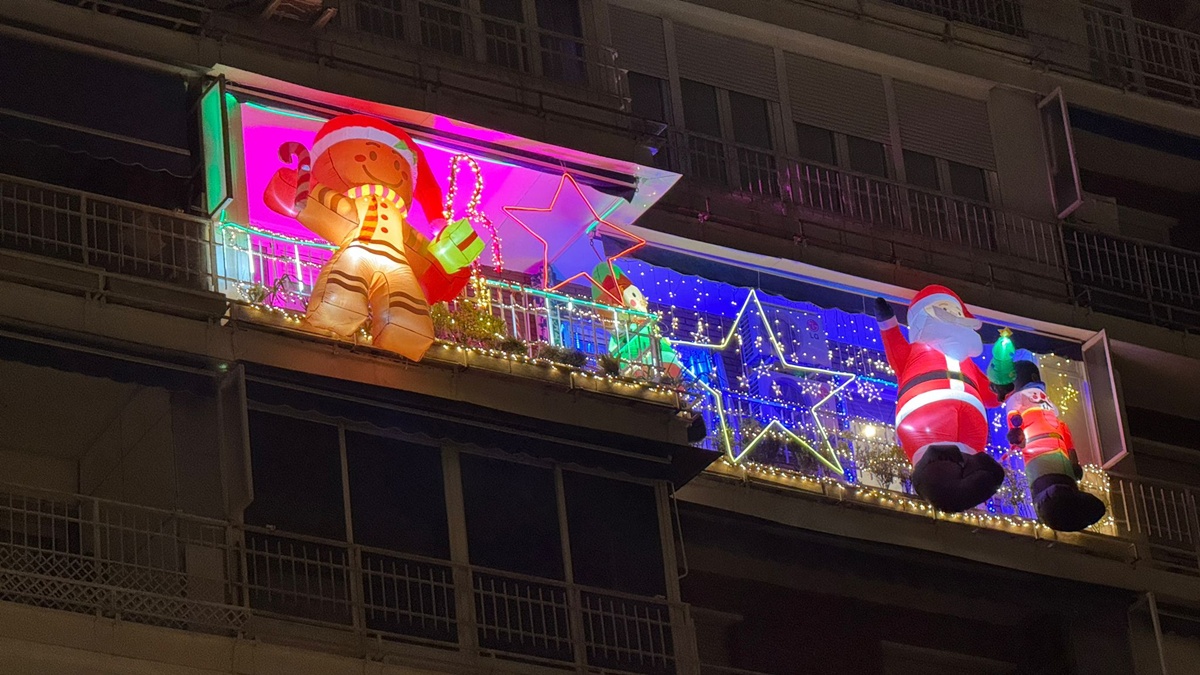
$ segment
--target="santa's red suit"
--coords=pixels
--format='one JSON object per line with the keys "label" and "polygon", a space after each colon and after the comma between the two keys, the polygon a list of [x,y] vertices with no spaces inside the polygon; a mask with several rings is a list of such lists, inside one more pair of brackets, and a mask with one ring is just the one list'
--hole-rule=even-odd
{"label": "santa's red suit", "polygon": [[[986,375],[969,359],[959,361],[949,357],[934,347],[923,343],[910,344],[901,333],[895,317],[879,324],[887,358],[897,377],[898,387],[896,414],[897,434],[904,452],[914,464],[920,460],[922,452],[928,445],[940,442],[958,442],[962,452],[981,452],[985,446],[989,435],[985,409],[999,406],[1000,402],[990,388]],[[923,312],[915,298],[913,306]]]}
{"label": "santa's red suit", "polygon": [[984,450],[988,436],[986,408],[1000,405],[987,377],[970,359],[981,354],[983,346],[977,331],[981,326],[955,293],[944,287],[932,285],[919,292],[909,305],[908,320],[911,342],[902,335],[893,311],[883,298],[876,299],[876,311],[886,355],[898,379],[896,426],[900,446],[913,463],[912,488],[939,510],[955,512],[972,508],[992,496],[1005,479],[1004,469]]}

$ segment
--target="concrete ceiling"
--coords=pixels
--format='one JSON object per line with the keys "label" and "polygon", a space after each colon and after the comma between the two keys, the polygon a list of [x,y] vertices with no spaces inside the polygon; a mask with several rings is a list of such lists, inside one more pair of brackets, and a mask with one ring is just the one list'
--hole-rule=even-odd
{"label": "concrete ceiling", "polygon": [[77,459],[107,427],[139,387],[85,375],[6,361],[0,362],[0,448],[11,451],[44,455],[64,459]]}
{"label": "concrete ceiling", "polygon": [[1190,419],[1200,420],[1200,397],[1196,394],[1200,386],[1200,360],[1167,353],[1127,342],[1111,341],[1113,367],[1118,371],[1125,405],[1152,409]]}

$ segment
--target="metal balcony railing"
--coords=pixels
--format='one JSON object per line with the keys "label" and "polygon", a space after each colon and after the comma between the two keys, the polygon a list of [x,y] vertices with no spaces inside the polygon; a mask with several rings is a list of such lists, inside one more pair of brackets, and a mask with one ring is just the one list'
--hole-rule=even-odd
{"label": "metal balcony railing", "polygon": [[410,44],[445,54],[467,58],[560,83],[589,89],[625,100],[627,96],[623,73],[617,66],[614,50],[571,35],[541,28],[530,22],[515,21],[487,14],[457,3],[434,0],[339,0],[339,25],[388,41]]}
{"label": "metal balcony railing", "polygon": [[185,214],[0,174],[0,247],[57,258],[79,264],[101,268],[109,272],[145,278],[197,290],[216,290],[211,222]]}
{"label": "metal balcony railing", "polygon": [[960,198],[866,174],[781,155],[763,149],[738,144],[699,134],[673,132],[670,155],[675,168],[693,180],[784,203],[802,214],[870,226],[878,237],[890,231],[901,232],[962,247],[966,251],[999,253],[1054,270],[1062,268],[1057,224],[998,209],[991,204]]}
{"label": "metal balcony railing", "polygon": [[[1030,41],[1037,48],[1030,50],[1016,43],[1010,50],[1024,58],[1031,58],[1056,70],[1155,97],[1193,106],[1200,106],[1200,34],[1136,18],[1100,2],[1063,0],[876,0],[882,3],[901,6],[932,16]],[[991,49],[1006,49],[1001,44],[984,36],[973,36],[967,31],[954,31],[954,39],[968,43],[977,42]]]}
{"label": "metal balcony railing", "polygon": [[126,18],[183,32],[196,34],[202,31],[212,13],[211,9],[201,2],[182,0],[56,0],[59,2],[92,10],[98,13]]}
{"label": "metal balcony railing", "polygon": [[232,634],[255,631],[255,617],[307,623],[385,641],[425,644],[477,654],[506,656],[584,672],[598,671],[655,675],[694,670],[694,657],[678,652],[691,643],[688,606],[667,601],[329,540],[303,536],[96,498],[0,485],[0,600],[188,630]]}
{"label": "metal balcony railing", "polygon": [[1098,310],[1173,328],[1194,329],[1200,327],[1200,255],[1190,251],[1085,230],[1065,223],[1062,228],[1065,258],[1068,274],[1082,300]]}
{"label": "metal balcony railing", "polygon": [[1025,36],[1025,31],[1020,0],[885,0],[887,2],[944,18],[950,21],[956,21],[1015,36]]}
{"label": "metal balcony railing", "polygon": [[1120,535],[1134,540],[1138,543],[1140,552],[1159,568],[1194,575],[1200,575],[1200,520],[1195,489],[1185,485],[1110,473],[1110,498],[1109,511]]}
{"label": "metal balcony railing", "polygon": [[[916,238],[928,252],[944,251],[938,263],[946,263],[946,256],[986,260],[988,267],[998,267],[1047,282],[1024,289],[1054,299],[1086,304],[1096,310],[1177,329],[1200,330],[1200,253],[1082,229],[1070,224],[1040,220],[977,201],[957,197],[861,173],[796,158],[695,133],[671,132],[668,144],[658,155],[665,165],[684,174],[695,184],[715,187],[722,191],[744,194],[784,206],[805,222],[839,222],[866,236],[855,243],[848,237],[826,242],[805,229],[805,236],[816,243],[876,254],[873,242],[903,235]],[[935,270],[954,277],[954,268]]]}
{"label": "metal balcony railing", "polygon": [[[338,9],[330,27],[372,38],[381,48],[390,43],[413,45],[421,49],[489,64],[544,80],[612,97],[615,106],[623,109],[629,100],[624,71],[617,67],[615,50],[576,36],[539,27],[532,21],[514,21],[480,12],[450,0],[324,0],[323,7]],[[58,2],[191,34],[201,34],[209,30],[214,17],[229,11],[212,9],[215,4],[191,0],[53,0]]]}
{"label": "metal balcony railing", "polygon": [[1194,106],[1200,106],[1200,35],[1140,19],[1085,3],[1081,7],[1086,26],[1093,74],[1104,82],[1152,96]]}

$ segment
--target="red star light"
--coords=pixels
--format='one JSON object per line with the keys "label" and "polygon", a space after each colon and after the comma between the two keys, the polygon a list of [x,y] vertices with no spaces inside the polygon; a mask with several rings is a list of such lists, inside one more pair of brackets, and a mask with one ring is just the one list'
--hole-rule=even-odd
{"label": "red star light", "polygon": [[[610,235],[632,241],[628,247],[604,259],[611,275],[615,275],[613,261],[645,245],[645,240],[603,219],[591,205],[573,176],[564,173],[549,207],[504,206],[503,211],[541,243],[544,249],[543,260],[543,289],[556,290],[582,277],[611,297],[619,305],[623,305],[623,299],[607,290],[590,274],[591,266],[581,269],[553,286],[549,286],[551,264],[560,259],[575,261],[588,258],[587,254],[580,255],[579,249],[584,247],[594,253],[590,240],[596,236]],[[559,272],[565,275],[569,272],[560,268]],[[569,184],[572,189],[563,190]]]}

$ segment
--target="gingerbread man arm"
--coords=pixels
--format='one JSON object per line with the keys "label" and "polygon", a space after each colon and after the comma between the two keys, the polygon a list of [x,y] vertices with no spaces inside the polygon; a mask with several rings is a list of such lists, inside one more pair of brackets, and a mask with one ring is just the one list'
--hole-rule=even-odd
{"label": "gingerbread man arm", "polygon": [[281,214],[295,218],[307,228],[325,240],[340,245],[358,226],[358,213],[354,201],[330,188],[317,184],[312,188],[310,197],[302,211],[297,212],[294,204],[297,186],[297,172],[290,168],[281,168],[272,178],[264,194],[264,201],[268,207]]}

